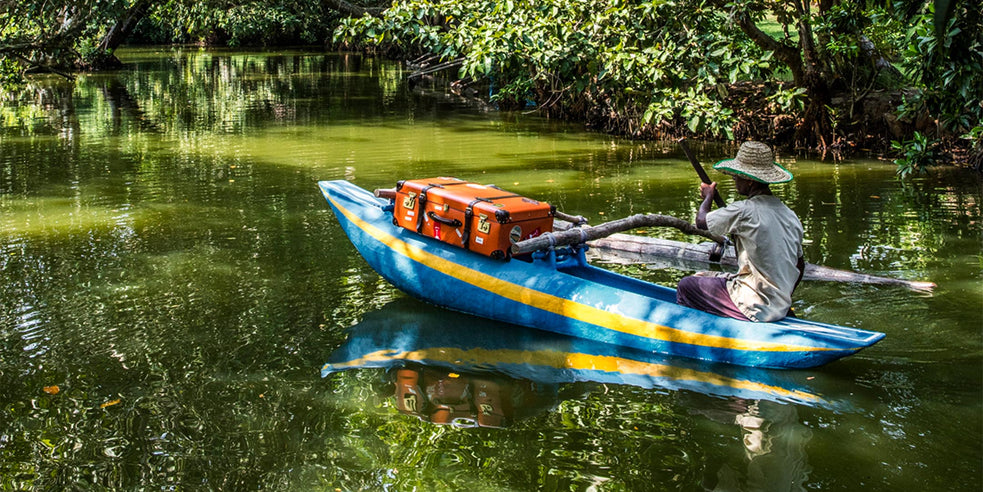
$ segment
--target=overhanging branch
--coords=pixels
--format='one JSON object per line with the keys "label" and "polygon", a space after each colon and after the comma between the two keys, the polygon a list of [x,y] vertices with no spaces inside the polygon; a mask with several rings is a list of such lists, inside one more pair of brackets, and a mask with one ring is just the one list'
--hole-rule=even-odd
{"label": "overhanging branch", "polygon": [[379,17],[386,9],[379,7],[363,7],[356,5],[354,5],[344,0],[323,0],[324,5],[338,12],[351,17],[361,17],[368,15],[375,17]]}

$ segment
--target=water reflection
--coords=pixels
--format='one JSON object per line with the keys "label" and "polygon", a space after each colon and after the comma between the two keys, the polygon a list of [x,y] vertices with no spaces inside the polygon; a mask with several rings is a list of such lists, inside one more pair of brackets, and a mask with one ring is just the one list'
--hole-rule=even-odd
{"label": "water reflection", "polygon": [[416,363],[407,363],[401,366],[391,368],[387,372],[395,388],[394,398],[397,409],[402,413],[436,424],[448,424],[458,427],[486,427],[501,428],[525,417],[547,411],[555,406],[558,399],[558,385],[510,378],[491,373],[460,373]]}
{"label": "water reflection", "polygon": [[813,432],[799,421],[797,406],[843,410],[847,403],[826,397],[810,384],[814,373],[776,371],[708,364],[686,359],[677,359],[498,323],[433,308],[407,298],[401,298],[365,315],[362,321],[351,328],[344,343],[334,351],[322,368],[322,376],[355,369],[385,369],[384,383],[380,388],[399,413],[433,424],[457,427],[503,428],[517,425],[524,420],[556,410],[566,400],[583,399],[583,383],[605,393],[609,384],[675,392],[684,412],[730,428],[739,435],[740,449],[734,448],[725,462],[706,466],[702,483],[706,490],[723,491],[754,490],[803,491],[811,470],[805,448]]}
{"label": "water reflection", "polygon": [[805,448],[812,438],[812,431],[800,421],[796,406],[767,400],[746,400],[735,398],[724,404],[718,402],[693,398],[688,401],[692,413],[699,414],[720,424],[736,427],[739,432],[740,458],[715,466],[708,467],[702,483],[704,489],[716,492],[759,491],[791,492],[805,490],[812,470]]}
{"label": "water reflection", "polygon": [[[512,412],[521,413],[521,402],[528,399],[541,411],[551,408],[540,401],[549,394],[557,403],[560,399],[557,386],[565,383],[586,382],[627,385],[650,389],[683,390],[707,395],[835,408],[843,405],[820,395],[805,382],[807,373],[761,370],[672,358],[646,352],[507,325],[429,307],[409,299],[402,298],[364,316],[362,321],[350,329],[348,337],[322,368],[322,376],[349,369],[383,368],[388,369],[397,409],[438,423],[454,423],[455,415],[466,419],[456,423],[474,422],[482,426],[481,393],[491,399],[491,393],[516,394]],[[499,415],[486,421],[502,423],[512,419],[515,415]],[[505,406],[494,406],[496,412]]]}

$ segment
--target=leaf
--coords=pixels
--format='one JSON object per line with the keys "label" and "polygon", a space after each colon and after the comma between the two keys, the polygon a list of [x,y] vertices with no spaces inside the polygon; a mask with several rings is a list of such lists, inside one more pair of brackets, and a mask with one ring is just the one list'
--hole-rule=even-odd
{"label": "leaf", "polygon": [[105,408],[107,407],[116,405],[120,403],[122,401],[119,399],[115,399],[110,401],[105,402],[100,405],[100,408]]}
{"label": "leaf", "polygon": [[643,123],[650,123],[654,114],[654,107],[650,105],[643,115]]}
{"label": "leaf", "polygon": [[691,132],[698,133],[702,124],[702,120],[699,116],[695,116],[688,119],[687,125]]}
{"label": "leaf", "polygon": [[59,394],[60,390],[60,389],[58,385],[50,385],[52,386],[47,386],[43,387],[43,391],[48,394],[53,395]]}

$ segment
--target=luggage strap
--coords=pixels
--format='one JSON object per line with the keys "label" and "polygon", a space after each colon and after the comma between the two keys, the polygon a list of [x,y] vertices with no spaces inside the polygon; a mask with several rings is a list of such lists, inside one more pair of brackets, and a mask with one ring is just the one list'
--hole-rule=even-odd
{"label": "luggage strap", "polygon": [[462,181],[457,183],[448,183],[442,184],[428,183],[428,186],[423,187],[418,198],[419,208],[419,212],[417,215],[417,232],[422,234],[425,214],[425,208],[427,200],[427,192],[432,188],[444,188],[447,186],[452,186],[465,184],[469,183],[466,181]]}
{"label": "luggage strap", "polygon": [[462,237],[462,241],[463,245],[466,250],[470,250],[470,239],[472,226],[473,210],[474,205],[480,202],[486,202],[491,203],[495,200],[507,198],[519,197],[521,195],[513,194],[512,194],[493,197],[476,198],[468,204],[465,210],[465,225]]}

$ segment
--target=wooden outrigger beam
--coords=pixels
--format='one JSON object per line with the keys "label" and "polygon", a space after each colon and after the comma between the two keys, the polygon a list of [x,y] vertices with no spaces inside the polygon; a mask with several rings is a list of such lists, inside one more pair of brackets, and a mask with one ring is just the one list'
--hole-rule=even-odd
{"label": "wooden outrigger beam", "polygon": [[[715,264],[736,269],[737,265],[735,250],[729,245],[718,263],[709,260],[711,251],[717,246],[717,242],[706,242],[698,244],[629,234],[616,233],[609,236],[588,241],[596,258],[604,262],[630,264],[657,263],[671,263],[672,268],[697,269]],[[918,281],[871,275],[806,263],[803,280],[901,286],[912,290],[930,292],[937,285],[932,282]],[[565,231],[573,227],[570,223],[555,220],[554,229]]]}

